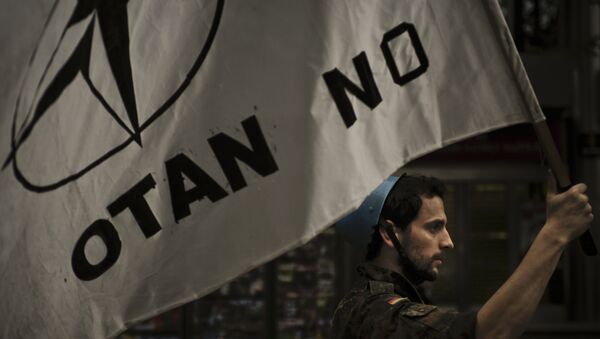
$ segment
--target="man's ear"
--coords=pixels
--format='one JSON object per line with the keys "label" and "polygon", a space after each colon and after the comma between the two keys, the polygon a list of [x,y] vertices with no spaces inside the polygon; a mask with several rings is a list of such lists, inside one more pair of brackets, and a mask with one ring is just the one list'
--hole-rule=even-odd
{"label": "man's ear", "polygon": [[386,219],[382,222],[385,224],[379,226],[379,231],[380,235],[382,238],[385,245],[393,249],[394,247],[393,243],[388,234],[386,230],[386,227],[392,227],[394,234],[398,239],[401,243],[402,239],[402,235],[400,232],[396,232],[396,228],[394,222],[388,219]]}

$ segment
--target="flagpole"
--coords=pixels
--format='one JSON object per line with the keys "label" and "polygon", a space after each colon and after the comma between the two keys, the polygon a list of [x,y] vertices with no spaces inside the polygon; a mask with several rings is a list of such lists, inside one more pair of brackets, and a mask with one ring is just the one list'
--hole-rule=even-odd
{"label": "flagpole", "polygon": [[[542,119],[542,121],[532,123],[534,129],[546,160],[557,181],[560,192],[563,192],[569,189],[572,185],[567,168],[562,161],[551,134],[546,121]],[[597,255],[597,249],[590,231],[588,230],[580,236],[579,241],[583,251],[586,255],[591,256]]]}

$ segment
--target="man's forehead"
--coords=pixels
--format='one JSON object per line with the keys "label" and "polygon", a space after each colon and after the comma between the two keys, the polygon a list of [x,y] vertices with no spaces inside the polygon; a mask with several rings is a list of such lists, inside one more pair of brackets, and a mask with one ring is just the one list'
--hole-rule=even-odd
{"label": "man's forehead", "polygon": [[416,219],[426,222],[437,220],[446,220],[446,216],[445,211],[443,200],[438,196],[429,196],[421,195],[422,204]]}

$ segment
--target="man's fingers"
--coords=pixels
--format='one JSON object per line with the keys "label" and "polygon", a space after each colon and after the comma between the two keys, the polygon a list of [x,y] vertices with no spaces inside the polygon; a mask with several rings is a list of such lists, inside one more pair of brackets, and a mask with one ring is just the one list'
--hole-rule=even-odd
{"label": "man's fingers", "polygon": [[587,185],[583,184],[585,183],[580,183],[578,184],[573,186],[570,190],[574,190],[572,191],[579,193],[584,193],[587,189]]}

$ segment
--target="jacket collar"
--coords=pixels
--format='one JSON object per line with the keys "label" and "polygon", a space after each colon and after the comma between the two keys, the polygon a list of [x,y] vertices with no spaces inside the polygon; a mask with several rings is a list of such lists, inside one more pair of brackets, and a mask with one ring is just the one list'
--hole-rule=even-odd
{"label": "jacket collar", "polygon": [[[424,301],[417,289],[410,281],[401,274],[376,265],[370,262],[365,262],[356,269],[361,277],[369,281],[370,287],[374,286],[370,282],[388,283],[393,285],[393,292],[404,297],[408,297],[411,301],[423,303]],[[381,287],[381,284],[376,285]]]}

